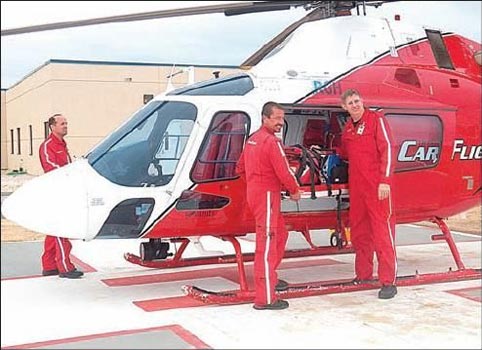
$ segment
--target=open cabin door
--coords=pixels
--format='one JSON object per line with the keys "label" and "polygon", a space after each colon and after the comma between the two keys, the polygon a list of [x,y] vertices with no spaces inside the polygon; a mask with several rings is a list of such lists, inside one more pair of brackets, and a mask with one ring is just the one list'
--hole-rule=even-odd
{"label": "open cabin door", "polygon": [[349,208],[349,195],[347,171],[347,164],[340,159],[339,152],[341,145],[341,134],[344,126],[349,117],[340,107],[318,106],[285,106],[285,125],[282,136],[286,154],[291,168],[295,174],[303,192],[301,200],[297,202],[291,201],[287,195],[282,201],[282,212],[288,213],[297,212],[313,212],[343,210]]}

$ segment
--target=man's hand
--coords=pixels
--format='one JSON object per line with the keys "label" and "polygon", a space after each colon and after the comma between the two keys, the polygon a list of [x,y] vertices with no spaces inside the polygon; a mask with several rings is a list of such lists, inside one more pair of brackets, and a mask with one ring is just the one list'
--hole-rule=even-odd
{"label": "man's hand", "polygon": [[290,199],[296,201],[300,200],[301,196],[301,191],[299,190],[295,193],[290,194]]}
{"label": "man's hand", "polygon": [[378,189],[378,199],[381,200],[388,198],[388,197],[390,193],[390,185],[384,183],[380,183]]}

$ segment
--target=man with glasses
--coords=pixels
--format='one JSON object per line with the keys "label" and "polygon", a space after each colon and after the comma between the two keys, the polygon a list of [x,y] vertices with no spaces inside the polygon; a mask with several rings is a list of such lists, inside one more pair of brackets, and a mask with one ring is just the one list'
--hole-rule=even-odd
{"label": "man with glasses", "polygon": [[395,245],[395,222],[392,199],[392,178],[394,166],[394,146],[389,126],[384,116],[380,113],[364,108],[363,100],[358,91],[353,89],[348,89],[341,96],[341,107],[350,114],[350,119],[345,126],[342,136],[341,156],[349,161],[350,218],[351,239],[355,252],[355,270],[356,276],[353,282],[358,284],[370,282],[373,278],[373,256],[376,252],[378,263],[378,277],[381,287],[377,297],[381,299],[391,299],[398,293],[395,284],[397,267]]}

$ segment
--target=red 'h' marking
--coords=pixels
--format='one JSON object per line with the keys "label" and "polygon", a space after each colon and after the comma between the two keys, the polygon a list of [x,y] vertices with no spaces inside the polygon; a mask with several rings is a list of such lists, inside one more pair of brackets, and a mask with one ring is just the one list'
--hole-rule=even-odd
{"label": "red 'h' marking", "polygon": [[[107,285],[113,287],[129,286],[156,283],[217,277],[220,277],[238,283],[238,272],[235,266],[199,270],[138,276],[108,279],[102,280]],[[206,304],[186,296],[177,296],[175,297],[160,298],[137,301],[133,301],[135,305],[148,312],[154,311],[192,307],[206,306]],[[319,259],[304,261],[293,261],[283,262],[280,267],[280,270],[284,270],[294,268],[340,264],[341,262],[331,259]],[[246,271],[249,287],[253,289],[253,264],[246,265]]]}
{"label": "red 'h' marking", "polygon": [[[220,267],[216,268],[199,270],[167,273],[148,275],[106,279],[102,280],[107,286],[116,287],[147,284],[185,280],[198,279],[216,277],[222,277],[238,284],[237,267],[235,266],[231,266],[229,267]],[[316,260],[300,261],[295,261],[283,262],[280,267],[280,270],[295,268],[315,266],[320,266],[337,264],[341,264],[342,262],[331,259],[314,259]],[[248,279],[252,271],[252,264],[249,264],[247,269]]]}

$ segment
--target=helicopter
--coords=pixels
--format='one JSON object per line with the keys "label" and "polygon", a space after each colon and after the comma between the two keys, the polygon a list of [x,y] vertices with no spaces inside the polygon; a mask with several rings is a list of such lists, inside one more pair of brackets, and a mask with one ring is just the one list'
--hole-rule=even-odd
{"label": "helicopter", "polygon": [[[265,102],[275,100],[285,108],[285,125],[279,136],[288,150],[299,149],[305,154],[313,154],[316,149],[319,163],[325,165],[341,144],[341,134],[349,116],[341,107],[339,96],[348,87],[361,92],[366,107],[383,113],[391,127],[396,147],[396,158],[393,195],[397,225],[427,220],[437,224],[442,233],[431,238],[447,242],[457,266],[457,271],[400,280],[405,284],[480,278],[480,270],[465,267],[444,219],[481,204],[481,167],[482,151],[481,128],[481,44],[460,35],[414,27],[405,22],[364,16],[367,6],[380,6],[386,1],[344,1],[286,2],[267,1],[261,2],[210,6],[126,17],[79,21],[2,31],[2,35],[118,21],[220,12],[232,15],[260,11],[283,10],[297,5],[312,11],[285,30],[242,63],[245,72],[193,84],[161,94],[145,105],[83,157],[68,165],[27,182],[4,201],[2,212],[6,218],[33,231],[73,239],[143,239],[139,255],[125,253],[126,261],[150,268],[166,268],[237,262],[241,289],[227,293],[215,293],[186,285],[185,293],[207,302],[248,300],[254,296],[248,285],[243,263],[253,260],[254,254],[242,252],[239,239],[255,231],[254,218],[247,208],[244,181],[236,174],[235,167],[248,136],[261,126],[261,108]],[[330,178],[330,170],[322,166],[308,166],[307,158],[295,155],[289,160],[294,169],[310,173],[310,182],[298,178],[304,192],[299,203],[289,202],[287,193],[282,193],[282,211],[288,230],[301,233],[309,245],[307,249],[287,250],[284,258],[352,252],[349,235],[350,190],[347,181]],[[232,244],[235,254],[183,257],[187,246],[204,236],[212,236]],[[310,295],[348,289],[346,285],[310,284],[279,292],[285,295]],[[313,243],[311,231],[330,228],[330,246],[318,246]],[[52,186],[63,189],[62,193],[51,193]],[[368,286],[351,286],[349,291]],[[356,7],[357,15],[350,14]]]}

